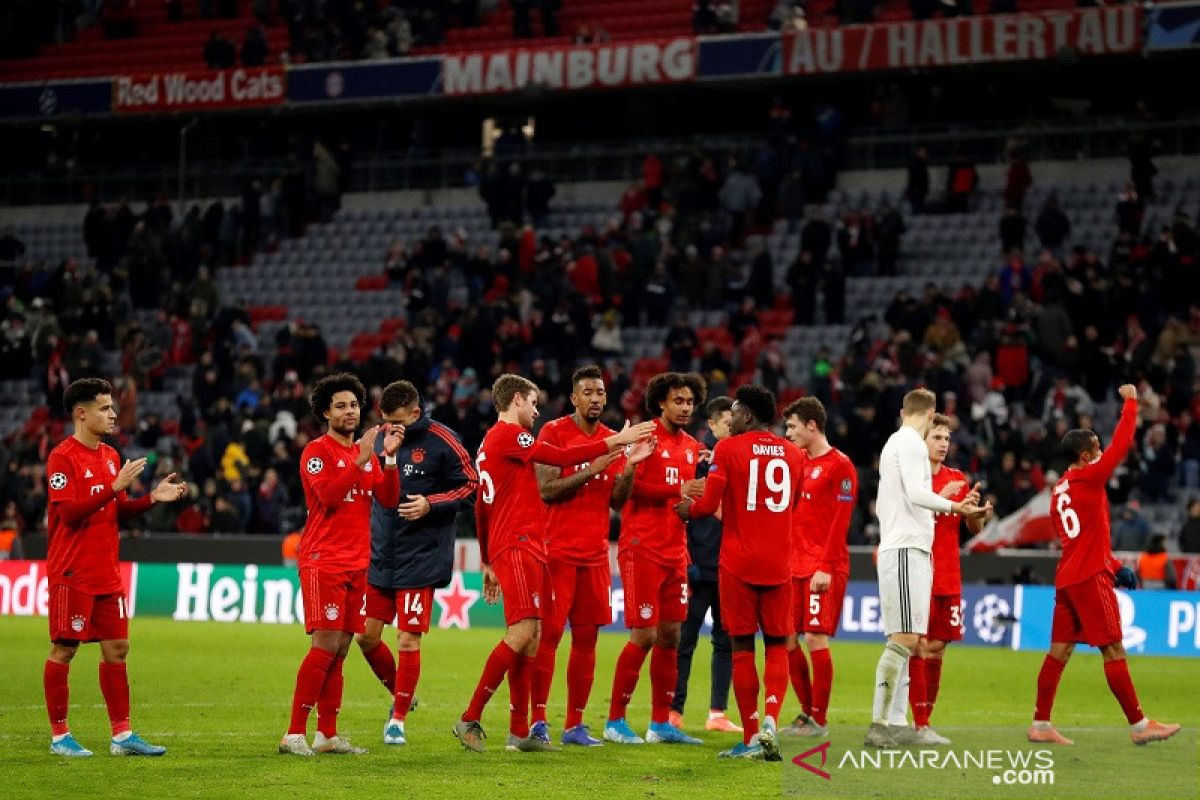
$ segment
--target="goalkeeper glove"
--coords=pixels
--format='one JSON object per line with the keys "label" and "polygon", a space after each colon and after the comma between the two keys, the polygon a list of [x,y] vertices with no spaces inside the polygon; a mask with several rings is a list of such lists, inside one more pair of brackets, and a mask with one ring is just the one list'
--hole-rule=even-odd
{"label": "goalkeeper glove", "polygon": [[1132,590],[1137,588],[1137,578],[1133,570],[1126,566],[1122,566],[1116,571],[1114,582],[1116,587]]}

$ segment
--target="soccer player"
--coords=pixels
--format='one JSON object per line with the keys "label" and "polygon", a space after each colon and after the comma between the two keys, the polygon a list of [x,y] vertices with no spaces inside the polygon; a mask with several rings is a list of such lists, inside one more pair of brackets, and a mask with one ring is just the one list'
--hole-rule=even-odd
{"label": "soccer player", "polygon": [[[1062,555],[1056,571],[1056,592],[1050,648],[1038,676],[1035,716],[1027,737],[1031,742],[1069,745],[1074,743],[1057,732],[1049,720],[1061,675],[1078,641],[1100,648],[1108,686],[1119,703],[1131,728],[1131,741],[1138,745],[1168,739],[1181,728],[1178,724],[1158,723],[1143,714],[1126,662],[1120,616],[1114,586],[1114,568],[1120,565],[1112,556],[1109,510],[1105,486],[1116,468],[1122,463],[1133,441],[1137,420],[1138,403],[1136,387],[1126,384],[1118,389],[1124,405],[1109,447],[1102,452],[1097,435],[1089,430],[1072,429],[1062,439],[1062,449],[1071,463],[1052,491],[1051,518],[1062,544]],[[1119,567],[1115,578],[1117,585],[1131,589],[1136,587],[1136,578],[1127,567]]]}
{"label": "soccer player", "polygon": [[[686,619],[688,607],[687,552],[686,527],[674,509],[682,498],[703,493],[703,481],[694,478],[702,448],[699,442],[686,432],[696,406],[704,402],[707,385],[699,374],[669,372],[653,376],[647,387],[644,406],[655,419],[653,425],[657,440],[656,453],[639,465],[625,465],[614,490],[614,503],[623,510],[618,549],[618,564],[623,582],[625,623],[631,635],[617,660],[604,739],[619,744],[668,743],[701,744],[670,723],[669,715],[678,675],[677,650],[682,622]],[[652,715],[646,739],[636,735],[625,720],[627,706],[636,687],[646,655],[651,654]]]}
{"label": "soccer player", "polygon": [[[626,456],[618,450],[570,467],[535,466],[538,483],[545,510],[545,528],[554,599],[553,613],[544,618],[541,638],[531,677],[533,735],[549,741],[546,706],[552,682],[557,648],[569,618],[571,626],[571,647],[567,673],[568,699],[562,744],[598,747],[603,742],[592,737],[582,719],[594,680],[598,629],[612,621],[608,536],[610,524],[609,512],[614,481],[624,466]],[[608,396],[600,367],[586,366],[574,371],[570,398],[575,413],[545,424],[538,440],[563,449],[600,441],[616,433],[600,422]],[[636,464],[653,454],[652,442],[646,441],[629,455]]]}
{"label": "soccer player", "polygon": [[880,477],[876,505],[880,526],[880,541],[877,566],[883,624],[887,643],[877,664],[871,726],[864,741],[867,746],[894,747],[897,743],[887,719],[913,650],[927,630],[932,584],[932,567],[930,557],[934,536],[933,512],[952,512],[972,517],[988,513],[990,506],[979,507],[974,500],[951,501],[933,492],[931,470],[925,438],[935,413],[935,395],[925,388],[908,391],[903,400],[900,428],[890,436],[880,455]]}
{"label": "soccer player", "polygon": [[[689,599],[687,617],[682,626],[678,651],[678,679],[669,719],[672,725],[682,729],[688,682],[694,653],[700,630],[710,610],[712,617],[711,639],[710,700],[705,730],[724,732],[742,732],[742,728],[726,715],[732,674],[732,653],[729,637],[722,625],[718,585],[718,565],[722,526],[719,512],[713,516],[689,521],[687,527],[689,564]],[[727,397],[716,397],[705,405],[707,424],[713,445],[729,436],[733,401]],[[711,458],[710,452],[702,454],[696,477],[706,477]]]}
{"label": "soccer player", "polygon": [[[402,380],[389,384],[381,394],[380,409],[387,429],[403,438],[396,457],[406,494],[398,508],[375,498],[371,508],[371,558],[367,581],[365,631],[355,638],[374,674],[393,696],[392,712],[384,732],[385,745],[406,745],[405,723],[420,675],[422,636],[429,631],[434,588],[447,586],[452,578],[454,563],[455,521],[459,511],[472,508],[479,481],[473,463],[456,433],[423,413],[418,391],[412,383]],[[395,621],[398,632],[397,654],[394,661],[390,648],[381,641],[383,627]],[[382,443],[376,442],[377,456]]]}
{"label": "soccer player", "polygon": [[111,755],[163,755],[167,749],[147,743],[132,731],[130,723],[130,694],[126,666],[129,643],[127,607],[118,556],[119,534],[118,522],[145,512],[156,502],[174,502],[186,494],[186,483],[174,483],[172,472],[148,494],[131,501],[125,493],[145,468],[146,459],[129,460],[119,467],[120,455],[101,440],[114,432],[116,418],[111,385],[103,379],[87,378],[70,383],[64,393],[64,408],[73,422],[73,434],[50,451],[45,468],[48,476],[48,611],[51,647],[44,669],[44,693],[52,734],[50,753],[70,757],[87,757],[93,754],[74,739],[68,725],[70,664],[82,642],[100,642],[99,682],[111,725]]}
{"label": "soccer player", "polygon": [[[802,450],[805,457],[801,472],[802,485],[796,502],[791,557],[792,595],[792,627],[787,641],[790,679],[804,709],[787,731],[795,736],[828,736],[827,717],[834,670],[828,640],[837,633],[849,572],[848,530],[857,495],[857,471],[848,457],[828,443],[825,431],[828,416],[821,401],[811,396],[795,400],[784,411],[787,438]],[[798,638],[802,633],[812,660],[812,679],[810,684],[808,663]]]}
{"label": "soccer player", "polygon": [[[915,732],[912,743],[920,745],[950,745],[950,740],[933,730],[929,723],[939,689],[944,651],[949,642],[962,640],[963,622],[959,532],[961,525],[961,515],[940,512],[935,514],[935,529],[932,555],[933,565],[933,580],[927,636],[921,637],[909,662],[909,697],[912,707]],[[936,413],[926,438],[932,477],[931,490],[952,501],[960,501],[978,493],[979,486],[970,487],[966,474],[945,464],[951,441],[952,419]],[[973,535],[981,530],[986,520],[982,515],[966,520],[967,527]]]}
{"label": "soccer player", "polygon": [[[282,754],[311,756],[317,753],[365,754],[337,733],[337,718],[342,698],[344,660],[353,636],[364,632],[367,576],[371,546],[370,519],[372,496],[385,506],[396,506],[401,492],[395,457],[402,437],[379,426],[368,429],[359,441],[354,441],[366,392],[358,378],[348,373],[335,373],[316,382],[309,397],[314,414],[327,422],[327,433],[309,442],[301,456],[301,477],[308,513],[299,550],[299,573],[307,633],[312,637],[311,647],[298,669],[288,730],[277,747]],[[318,713],[318,728],[311,749],[306,742],[307,722],[314,705]],[[384,433],[382,466],[373,449],[380,432]]]}
{"label": "soccer player", "polygon": [[[744,730],[742,743],[719,754],[720,758],[781,759],[776,738],[778,714],[788,688],[787,638],[791,630],[791,557],[794,501],[800,486],[803,457],[798,448],[768,430],[776,415],[775,395],[759,385],[739,386],[732,410],[731,437],[716,444],[704,491],[699,499],[684,498],[676,508],[683,517],[700,518],[722,509],[724,526],[720,554],[718,576],[725,625],[732,639],[734,692]],[[759,677],[755,664],[755,636],[761,629],[765,649],[763,680],[766,698],[761,730],[759,723]]]}
{"label": "soccer player", "polygon": [[507,674],[510,686],[511,702],[510,731],[505,748],[511,751],[543,751],[552,749],[547,737],[532,735],[529,727],[531,666],[539,645],[542,619],[553,614],[553,584],[547,564],[546,528],[534,465],[538,463],[566,467],[588,462],[653,435],[653,424],[626,425],[622,432],[562,450],[545,441],[537,442],[531,431],[537,415],[537,385],[523,377],[506,373],[495,380],[491,394],[500,418],[484,437],[475,462],[481,487],[476,505],[476,523],[482,563],[485,601],[495,603],[503,596],[506,634],[489,655],[468,707],[452,731],[467,749],[482,753],[485,735],[480,720],[484,707]]}

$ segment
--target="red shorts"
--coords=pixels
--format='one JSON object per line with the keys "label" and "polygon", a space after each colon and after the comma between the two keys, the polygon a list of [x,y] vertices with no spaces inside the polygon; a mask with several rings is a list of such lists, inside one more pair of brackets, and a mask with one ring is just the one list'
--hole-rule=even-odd
{"label": "red shorts", "polygon": [[1097,647],[1101,647],[1122,641],[1123,637],[1119,607],[1111,575],[1101,571],[1088,580],[1056,590],[1051,637],[1051,643],[1083,643]]}
{"label": "red shorts", "polygon": [[808,633],[835,636],[839,624],[848,577],[846,573],[832,573],[829,587],[823,592],[811,592],[810,587],[811,576],[792,579],[792,621],[795,632],[799,634]]}
{"label": "red shorts", "polygon": [[49,585],[48,611],[51,642],[90,642],[128,639],[128,617],[125,593],[92,595],[63,584]]}
{"label": "red shorts", "polygon": [[554,612],[553,584],[547,564],[525,549],[514,547],[503,552],[491,562],[491,566],[500,584],[506,625],[513,625],[522,620],[530,618],[540,619],[549,618]]}
{"label": "red shorts", "polygon": [[964,608],[960,594],[948,595],[936,595],[931,596],[930,615],[926,639],[947,642],[959,641],[963,638],[964,624],[963,614]]}
{"label": "red shorts", "polygon": [[684,622],[687,617],[689,594],[686,565],[667,566],[630,551],[619,551],[618,564],[623,584],[625,624],[627,628],[654,627],[661,622]]}
{"label": "red shorts", "polygon": [[555,613],[553,622],[560,628],[564,628],[568,619],[572,626],[603,626],[613,623],[613,612],[610,593],[611,583],[610,567],[607,561],[597,565],[581,565],[552,560],[549,565],[553,588]]}
{"label": "red shorts", "polygon": [[339,572],[329,572],[309,567],[300,569],[299,573],[307,634],[317,630],[334,630],[355,634],[363,633],[365,629],[366,601],[366,570]]}
{"label": "red shorts", "polygon": [[433,587],[399,589],[378,587],[368,583],[366,590],[366,617],[382,621],[386,624],[395,624],[398,630],[410,633],[427,633],[430,627],[431,609],[433,602]]}
{"label": "red shorts", "polygon": [[718,585],[722,625],[729,636],[751,636],[761,630],[765,636],[786,637],[791,631],[791,582],[768,586],[753,585],[725,570],[718,570]]}

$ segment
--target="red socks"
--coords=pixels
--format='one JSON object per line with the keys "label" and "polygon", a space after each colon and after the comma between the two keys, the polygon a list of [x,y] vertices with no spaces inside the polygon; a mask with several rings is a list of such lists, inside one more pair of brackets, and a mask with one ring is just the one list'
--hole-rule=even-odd
{"label": "red socks", "polygon": [[812,717],[813,708],[812,687],[810,681],[808,663],[802,645],[798,644],[795,649],[788,651],[788,660],[791,684],[800,702],[802,713]]}
{"label": "red socks", "polygon": [[789,677],[789,667],[786,646],[782,644],[765,646],[765,655],[764,680],[766,696],[765,707],[765,714],[778,722],[781,707],[787,692]]}
{"label": "red socks", "polygon": [[[1039,672],[1037,680],[1037,696],[1034,721],[1049,721],[1056,693],[1065,663],[1047,655]],[[1105,666],[1107,675],[1107,663]]]}
{"label": "red socks", "polygon": [[749,746],[753,736],[759,732],[758,698],[759,692],[759,681],[755,663],[755,656],[753,650],[747,651],[733,651],[732,656],[732,679],[735,698],[741,718],[743,729],[743,742]]}
{"label": "red socks", "polygon": [[931,715],[938,696],[943,659],[941,658],[927,658],[925,666],[926,682],[926,694],[929,705],[930,716]]}
{"label": "red socks", "polygon": [[498,688],[506,675],[517,659],[517,653],[502,639],[489,655],[479,681],[468,706],[461,719],[465,721],[480,721],[484,707]]}
{"label": "red socks", "polygon": [[1126,660],[1122,659],[1104,662],[1104,671],[1110,689],[1119,702],[1129,724],[1135,724],[1145,718],[1129,673]]}
{"label": "red socks", "polygon": [[833,677],[833,669],[830,648],[815,650],[811,652],[813,676],[811,709],[809,713],[815,723],[822,726],[826,724]]}
{"label": "red socks", "polygon": [[528,737],[530,728],[530,704],[531,682],[534,658],[523,654],[517,654],[508,675],[508,680],[510,691],[510,733],[520,738]]}
{"label": "red socks", "polygon": [[926,671],[928,659],[915,656],[911,656],[909,662],[909,674],[910,678],[909,699],[913,714],[914,726],[918,728],[928,726],[930,714],[930,705],[928,701]]}
{"label": "red socks", "polygon": [[568,698],[565,729],[570,729],[582,724],[584,713],[594,681],[598,630],[596,626],[573,627],[571,647],[567,671],[567,690]]}
{"label": "red socks", "polygon": [[652,649],[650,672],[651,677],[652,705],[651,722],[667,724],[678,678],[678,662],[677,647],[673,646],[669,647],[657,644]]}
{"label": "red socks", "polygon": [[292,705],[291,721],[288,730],[288,734],[307,734],[307,721],[311,710],[317,703],[328,672],[334,661],[335,655],[313,646],[308,652],[298,670]]}
{"label": "red socks", "polygon": [[395,684],[393,718],[401,721],[405,720],[410,707],[421,672],[421,654],[419,650],[408,651],[402,650],[397,652],[397,663],[395,673]]}
{"label": "red socks", "polygon": [[116,736],[131,730],[129,719],[130,713],[130,696],[126,665],[125,663],[110,663],[101,661],[99,665],[99,680],[101,691],[105,701],[113,735]]}
{"label": "red socks", "polygon": [[608,720],[617,720],[625,717],[627,707],[637,684],[642,666],[649,651],[641,648],[631,642],[627,642],[619,655],[615,668]]}
{"label": "red socks", "polygon": [[364,658],[377,678],[390,694],[396,694],[396,677],[397,667],[390,648],[381,641],[372,650],[363,652]]}
{"label": "red socks", "polygon": [[318,715],[318,731],[329,739],[337,735],[337,720],[343,695],[344,681],[343,667],[345,658],[334,656],[320,693],[317,705]]}
{"label": "red socks", "polygon": [[45,701],[53,736],[65,735],[70,731],[67,722],[69,702],[69,665],[47,660],[45,664],[43,677]]}
{"label": "red socks", "polygon": [[562,636],[562,630],[543,630],[538,650],[533,663],[531,681],[532,722],[546,721],[546,707],[553,679],[557,649]]}

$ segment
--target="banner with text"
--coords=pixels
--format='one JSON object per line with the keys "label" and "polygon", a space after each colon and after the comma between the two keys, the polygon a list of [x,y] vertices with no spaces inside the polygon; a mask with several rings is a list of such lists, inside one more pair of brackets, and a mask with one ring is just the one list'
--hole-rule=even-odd
{"label": "banner with text", "polygon": [[215,110],[277,106],[283,104],[286,98],[287,80],[283,69],[278,66],[211,71],[185,71],[114,76],[112,90],[112,106],[116,113],[166,113],[178,111]]}
{"label": "banner with text", "polygon": [[[48,613],[48,579],[45,561],[0,560],[0,616],[27,616],[46,617]],[[138,577],[138,564],[130,562],[121,562],[119,566],[127,597],[126,609],[131,617],[138,610],[136,601]]]}
{"label": "banner with text", "polygon": [[429,96],[439,94],[442,70],[442,57],[398,59],[385,62],[341,63],[314,65],[289,68],[287,75],[287,97],[289,103],[335,102]]}
{"label": "banner with text", "polygon": [[0,86],[0,118],[25,118],[107,114],[111,113],[112,82],[108,80],[79,80],[16,84]]}
{"label": "banner with text", "polygon": [[1066,52],[1089,56],[1137,53],[1142,43],[1142,8],[1138,6],[1050,10],[1015,14],[971,16],[912,22],[807,29],[784,36],[783,74],[810,75],[942,67],[959,65],[1048,60]]}
{"label": "banner with text", "polygon": [[692,36],[650,41],[628,41],[584,45],[496,50],[487,52],[448,54],[443,57],[442,74],[442,91],[447,96],[510,93],[527,89],[570,90],[639,86],[693,81],[696,74],[696,41]]}

